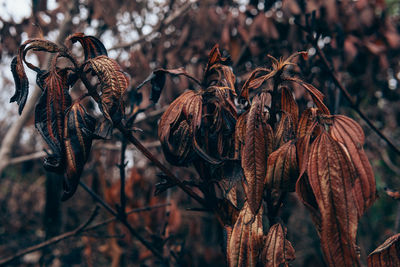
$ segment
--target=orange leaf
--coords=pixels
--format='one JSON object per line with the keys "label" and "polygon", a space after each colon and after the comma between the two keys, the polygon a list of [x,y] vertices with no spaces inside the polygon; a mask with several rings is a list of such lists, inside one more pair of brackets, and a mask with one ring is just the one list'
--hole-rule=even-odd
{"label": "orange leaf", "polygon": [[400,266],[400,233],[389,238],[382,244],[371,253],[368,257],[368,267],[396,267]]}
{"label": "orange leaf", "polygon": [[265,239],[264,248],[262,254],[262,261],[265,267],[288,267],[290,262],[295,259],[295,251],[290,242],[286,238],[286,230],[281,224],[277,223],[270,228],[268,233]]}

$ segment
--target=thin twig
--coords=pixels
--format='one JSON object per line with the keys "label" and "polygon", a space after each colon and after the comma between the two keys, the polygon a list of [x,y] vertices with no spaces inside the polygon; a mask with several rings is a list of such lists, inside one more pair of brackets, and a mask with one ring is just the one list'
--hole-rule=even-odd
{"label": "thin twig", "polygon": [[[65,233],[54,237],[50,239],[40,243],[27,248],[21,250],[17,252],[13,255],[3,259],[0,259],[0,265],[4,265],[9,263],[18,258],[24,255],[44,248],[57,243],[61,241],[71,237],[76,236],[81,233],[94,230],[100,227],[115,221],[118,219],[115,217],[110,218],[95,224],[89,227],[86,226],[92,221],[96,218],[94,217],[93,213],[86,222],[75,229],[71,231]],[[128,215],[134,213],[153,210],[153,209],[165,207],[170,205],[170,203],[161,204],[145,207],[133,209],[125,213]]]}
{"label": "thin twig", "polygon": [[125,213],[126,203],[125,184],[125,166],[126,168],[125,159],[125,154],[127,145],[125,137],[122,137],[121,144],[120,162],[119,166],[120,174],[120,206],[119,211],[121,215],[125,220],[126,218],[126,211]]}
{"label": "thin twig", "polygon": [[71,231],[58,236],[52,238],[41,243],[19,251],[13,255],[10,256],[1,260],[0,261],[0,265],[4,265],[11,262],[16,259],[24,255],[40,249],[42,249],[56,243],[72,236],[75,236],[82,232],[94,219],[97,216],[99,207],[97,205],[96,207],[86,221],[75,229]]}
{"label": "thin twig", "polygon": [[382,133],[372,122],[360,109],[358,105],[348,91],[338,79],[335,73],[333,66],[331,66],[322,50],[318,45],[316,39],[314,38],[312,43],[323,63],[326,69],[333,80],[336,86],[338,87],[350,104],[351,108],[356,111],[361,118],[365,121],[374,132],[386,142],[393,151],[400,155],[400,149],[395,146],[391,140]]}
{"label": "thin twig", "polygon": [[124,125],[120,123],[117,127],[120,131],[126,138],[128,140],[134,145],[153,163],[167,176],[165,176],[171,183],[175,184],[179,187],[186,193],[202,205],[206,207],[208,206],[204,199],[201,197],[190,188],[183,183],[164,165],[148,150],[144,147],[142,143],[135,137],[133,135]]}
{"label": "thin twig", "polygon": [[152,244],[151,244],[140,235],[127,221],[126,218],[121,217],[120,214],[111,207],[106,203],[103,200],[103,199],[90,189],[86,184],[81,181],[79,183],[85,191],[89,193],[93,198],[93,199],[106,209],[109,212],[113,215],[129,230],[130,234],[136,238],[148,249],[158,258],[163,262],[167,262],[157,249],[154,248]]}

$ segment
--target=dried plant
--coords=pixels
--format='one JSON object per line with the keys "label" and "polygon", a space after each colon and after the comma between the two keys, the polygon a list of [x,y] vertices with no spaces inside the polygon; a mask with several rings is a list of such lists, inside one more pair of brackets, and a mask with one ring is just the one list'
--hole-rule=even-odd
{"label": "dried plant", "polygon": [[[286,234],[287,230],[280,218],[280,210],[285,203],[287,194],[295,191],[310,213],[318,233],[326,262],[330,266],[361,266],[356,239],[358,221],[376,199],[376,186],[372,168],[363,149],[365,135],[358,123],[344,115],[332,115],[323,102],[324,96],[318,89],[289,72],[288,68],[296,68],[295,58],[299,56],[306,58],[306,52],[298,52],[283,60],[268,56],[272,61],[271,69],[258,67],[249,76],[242,88],[238,91],[229,58],[223,57],[216,45],[210,53],[208,63],[200,80],[194,77],[181,68],[172,70],[160,69],[154,71],[136,90],[140,90],[149,81],[152,86],[151,100],[158,101],[165,83],[166,75],[185,76],[196,83],[197,89],[186,91],[173,101],[159,120],[158,134],[166,160],[175,166],[193,166],[200,178],[186,183],[202,192],[202,197],[191,191],[151,155],[142,148],[142,152],[162,169],[169,182],[156,185],[158,193],[177,184],[217,217],[226,234],[226,254],[229,266],[288,266],[295,258],[295,252]],[[37,73],[37,83],[42,90],[42,95],[36,107],[35,125],[53,153],[44,160],[44,167],[49,171],[64,173],[64,190],[63,201],[69,199],[75,192],[85,163],[89,156],[92,140],[110,136],[111,128],[118,128],[132,142],[140,148],[140,143],[126,132],[130,130],[124,128],[125,112],[122,97],[129,84],[129,78],[115,61],[109,58],[103,45],[97,38],[77,33],[67,38],[66,43],[80,42],[86,58],[80,63],[67,47],[39,39],[31,39],[22,44],[11,65],[16,87],[16,94],[10,99],[19,105],[19,113],[23,110],[28,93],[28,81],[24,69],[24,64]],[[395,266],[398,261],[398,235],[391,238],[371,254],[368,260],[370,266]],[[54,53],[49,70],[42,70],[27,61],[26,55],[30,50]],[[301,111],[294,97],[294,84],[302,86],[309,94],[314,106]],[[81,101],[86,97],[91,97],[98,105],[103,115],[103,119],[96,119],[87,113]],[[88,92],[73,101],[68,91],[79,79],[85,86]],[[64,67],[58,67],[60,58],[66,58],[68,62]]]}

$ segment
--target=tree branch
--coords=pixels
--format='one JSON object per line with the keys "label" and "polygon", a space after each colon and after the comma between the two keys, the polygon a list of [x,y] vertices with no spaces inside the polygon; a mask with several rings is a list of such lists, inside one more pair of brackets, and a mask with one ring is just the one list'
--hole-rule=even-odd
{"label": "tree branch", "polygon": [[[94,211],[87,221],[73,230],[57,236],[45,241],[27,248],[23,249],[8,257],[0,260],[0,265],[5,265],[24,255],[44,248],[57,243],[61,241],[71,237],[76,236],[81,233],[93,230],[117,220],[117,218],[115,217],[110,218],[95,224],[89,227],[87,227],[95,218]],[[145,207],[133,209],[125,213],[128,215],[134,213],[145,211],[149,211],[157,208],[161,208],[170,205],[170,203],[161,204]]]}
{"label": "tree branch", "polygon": [[164,264],[168,261],[160,254],[160,252],[155,249],[152,244],[151,244],[140,235],[127,221],[126,218],[121,217],[119,213],[112,208],[105,202],[104,203],[103,199],[90,189],[86,184],[81,181],[79,183],[83,188],[83,189],[91,195],[96,202],[97,202],[113,215],[129,230],[130,234],[136,238],[148,249],[153,253],[153,255],[160,259]]}
{"label": "tree branch", "polygon": [[128,140],[134,145],[153,163],[167,176],[165,176],[172,184],[176,184],[179,187],[186,193],[194,199],[199,203],[205,207],[208,207],[207,202],[190,188],[183,183],[164,165],[148,150],[144,147],[142,143],[135,137],[133,135],[124,125],[120,123],[117,127],[119,130],[125,137]]}

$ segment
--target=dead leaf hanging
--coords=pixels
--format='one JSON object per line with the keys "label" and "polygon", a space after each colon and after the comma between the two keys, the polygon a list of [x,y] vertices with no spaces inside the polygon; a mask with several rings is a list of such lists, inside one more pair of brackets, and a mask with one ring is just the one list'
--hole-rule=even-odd
{"label": "dead leaf hanging", "polygon": [[62,201],[68,200],[75,192],[79,183],[79,180],[86,162],[89,157],[96,120],[88,114],[82,105],[78,102],[75,102],[68,111],[65,117],[64,139],[65,145],[65,157],[66,161],[65,166],[64,191],[62,198]]}
{"label": "dead leaf hanging", "polygon": [[382,244],[371,253],[368,257],[368,267],[395,267],[400,266],[400,233],[389,238]]}
{"label": "dead leaf hanging", "polygon": [[83,33],[74,33],[67,38],[65,42],[70,41],[73,43],[78,42],[82,45],[85,57],[85,61],[89,59],[94,58],[98,56],[103,55],[107,56],[107,51],[104,46],[102,42],[100,40],[93,36],[87,36]]}

